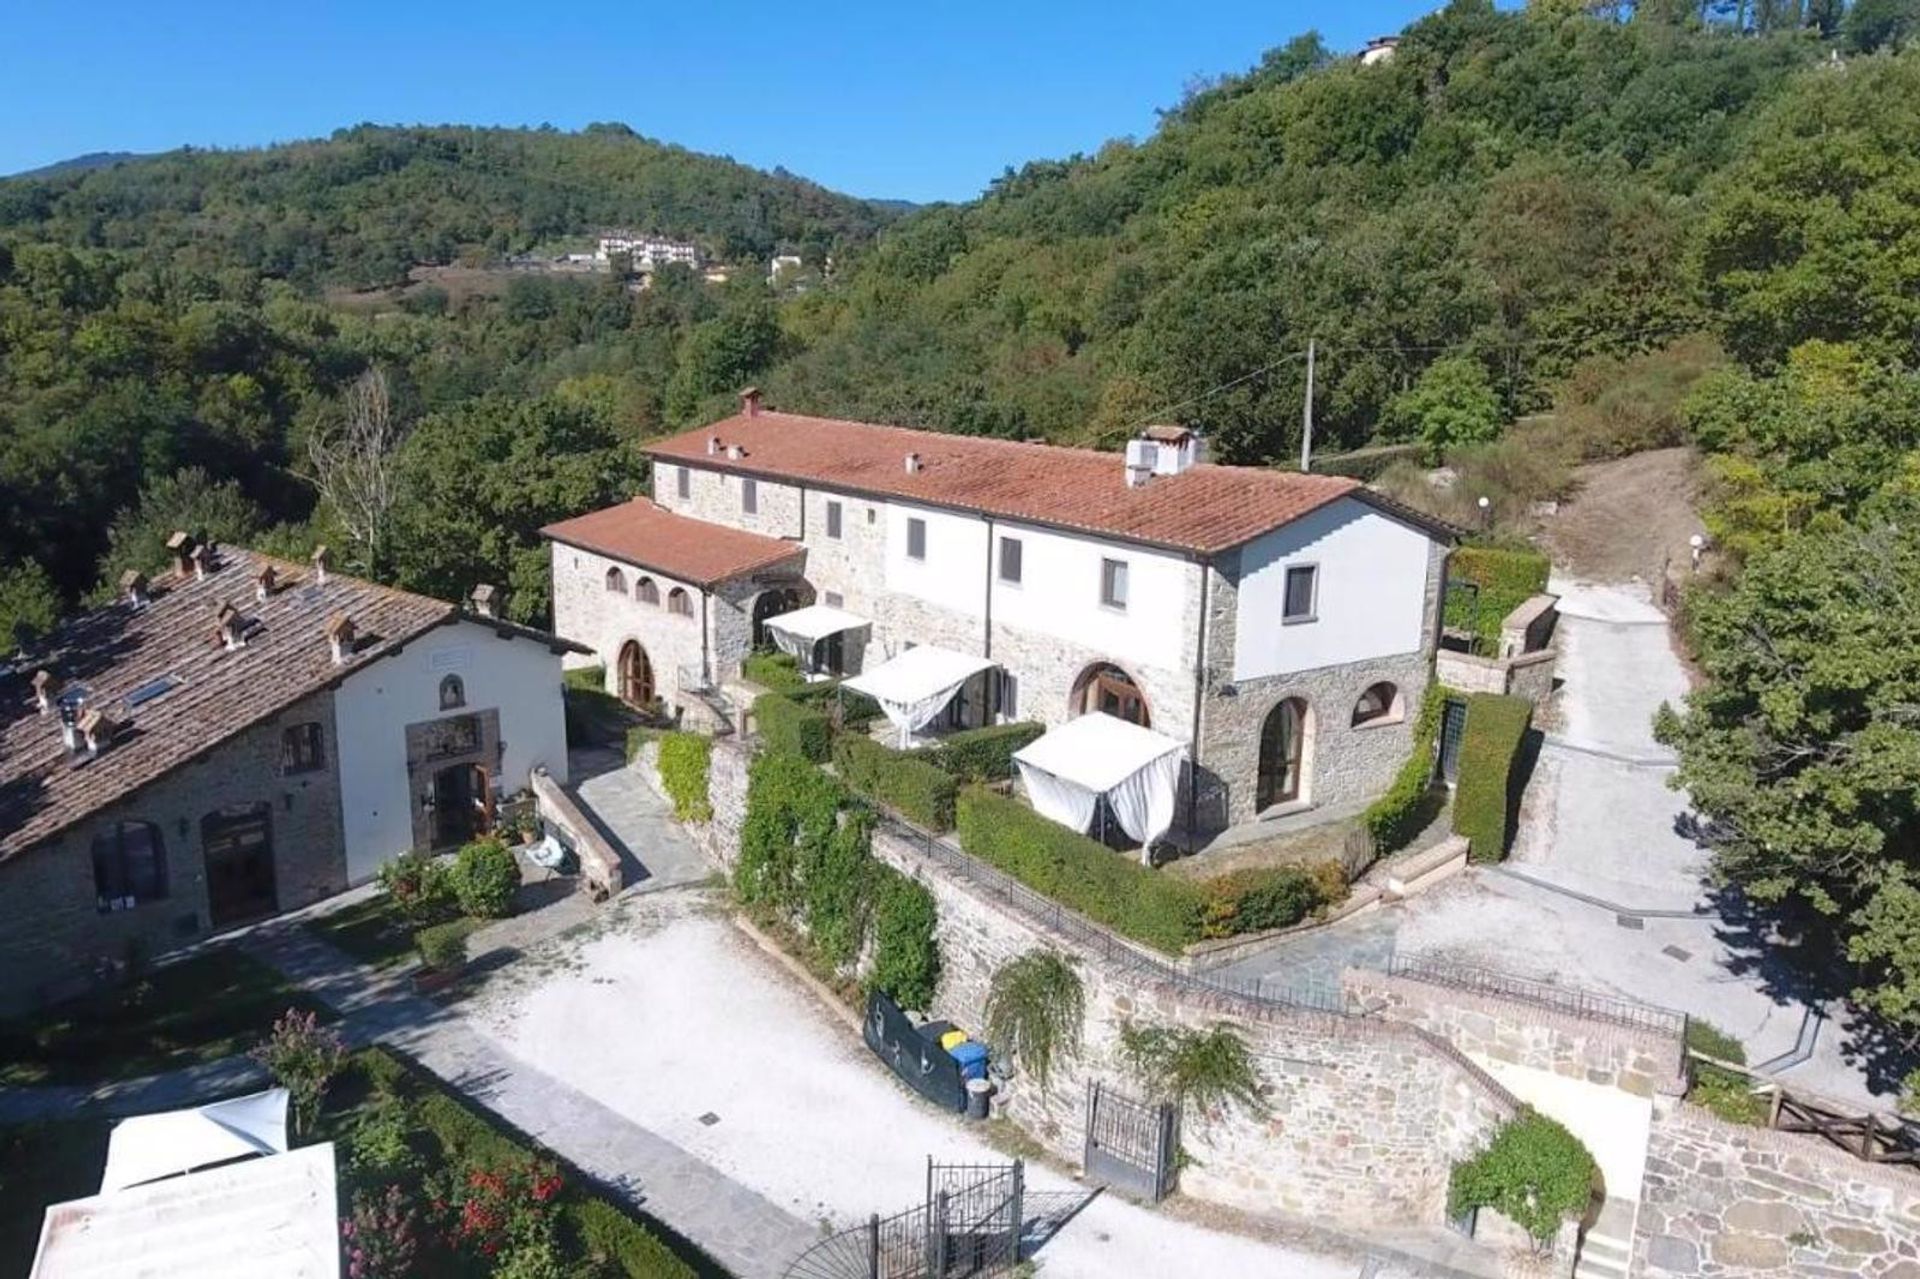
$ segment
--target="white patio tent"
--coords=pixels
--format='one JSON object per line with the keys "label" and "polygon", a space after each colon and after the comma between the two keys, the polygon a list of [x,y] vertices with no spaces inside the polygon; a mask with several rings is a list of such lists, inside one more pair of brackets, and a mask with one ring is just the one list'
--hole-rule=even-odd
{"label": "white patio tent", "polygon": [[1143,861],[1149,857],[1150,846],[1172,826],[1179,775],[1188,755],[1185,743],[1096,710],[1069,720],[1015,753],[1014,758],[1029,800],[1040,814],[1082,833],[1086,832],[1103,797],[1124,831],[1141,845]]}
{"label": "white patio tent", "polygon": [[276,1088],[191,1108],[133,1117],[118,1123],[111,1131],[101,1192],[110,1192],[249,1156],[279,1154],[288,1151],[287,1130],[288,1091]]}
{"label": "white patio tent", "polygon": [[883,664],[846,681],[841,686],[874,697],[889,720],[900,729],[901,746],[911,745],[912,734],[932,721],[943,710],[969,678],[996,665],[989,659],[927,645],[908,649]]}
{"label": "white patio tent", "polygon": [[864,629],[871,625],[870,620],[838,608],[826,605],[811,605],[766,619],[764,626],[777,648],[794,656],[805,670],[810,670],[818,642],[840,633]]}

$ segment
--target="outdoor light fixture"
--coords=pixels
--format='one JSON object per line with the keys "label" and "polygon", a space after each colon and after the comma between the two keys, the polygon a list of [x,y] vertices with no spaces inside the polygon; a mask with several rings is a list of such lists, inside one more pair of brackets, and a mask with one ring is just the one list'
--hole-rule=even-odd
{"label": "outdoor light fixture", "polygon": [[1707,540],[1703,534],[1695,533],[1688,538],[1691,553],[1692,565],[1696,572],[1699,567]]}
{"label": "outdoor light fixture", "polygon": [[426,792],[423,792],[420,798],[420,805],[423,812],[431,813],[436,809],[434,793],[430,790]]}
{"label": "outdoor light fixture", "polygon": [[1491,503],[1489,497],[1483,495],[1476,499],[1483,529],[1490,525]]}

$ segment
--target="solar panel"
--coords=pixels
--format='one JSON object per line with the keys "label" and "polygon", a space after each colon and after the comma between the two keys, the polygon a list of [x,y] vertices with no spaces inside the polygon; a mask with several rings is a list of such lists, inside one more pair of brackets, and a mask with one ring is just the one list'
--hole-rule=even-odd
{"label": "solar panel", "polygon": [[132,690],[125,697],[126,706],[131,709],[158,698],[177,686],[178,680],[169,675],[159,677],[146,682]]}

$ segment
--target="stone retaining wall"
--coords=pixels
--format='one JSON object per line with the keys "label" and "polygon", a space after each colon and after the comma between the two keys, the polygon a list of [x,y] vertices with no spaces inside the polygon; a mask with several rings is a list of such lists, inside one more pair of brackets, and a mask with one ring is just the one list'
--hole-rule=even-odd
{"label": "stone retaining wall", "polygon": [[1634,1273],[1652,1279],[1738,1275],[1755,1279],[1920,1279],[1920,1177],[1911,1170],[1865,1162],[1804,1136],[1730,1125],[1690,1105],[1664,1102],[1656,1105],[1634,1247]]}

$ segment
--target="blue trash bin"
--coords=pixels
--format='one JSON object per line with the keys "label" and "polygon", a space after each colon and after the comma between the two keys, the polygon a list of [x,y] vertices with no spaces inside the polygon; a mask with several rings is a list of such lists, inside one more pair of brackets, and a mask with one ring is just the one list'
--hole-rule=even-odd
{"label": "blue trash bin", "polygon": [[953,1047],[949,1052],[960,1065],[962,1077],[968,1080],[987,1078],[988,1052],[986,1046],[978,1041],[968,1040]]}

